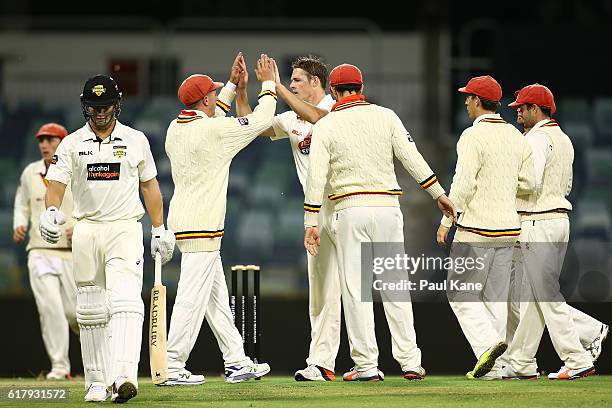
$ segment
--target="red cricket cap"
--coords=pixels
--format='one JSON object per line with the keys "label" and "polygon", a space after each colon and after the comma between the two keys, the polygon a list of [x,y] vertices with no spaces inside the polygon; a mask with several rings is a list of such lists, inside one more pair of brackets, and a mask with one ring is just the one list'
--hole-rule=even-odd
{"label": "red cricket cap", "polygon": [[329,76],[330,82],[330,86],[333,86],[347,84],[354,84],[361,85],[363,84],[363,80],[361,71],[356,66],[349,64],[342,64],[332,69]]}
{"label": "red cricket cap", "polygon": [[502,89],[499,83],[491,76],[487,75],[488,76],[480,76],[470,79],[465,87],[460,87],[457,91],[468,94],[472,94],[493,102],[500,102],[502,95]]}
{"label": "red cricket cap", "polygon": [[552,115],[556,112],[556,106],[554,100],[554,96],[550,89],[545,86],[536,83],[525,87],[515,93],[516,100],[508,105],[511,107],[518,107],[524,104],[533,104],[550,109]]}
{"label": "red cricket cap", "polygon": [[185,79],[180,86],[178,92],[178,99],[186,106],[191,105],[203,98],[211,92],[224,86],[223,83],[213,81],[209,76],[200,74],[194,74]]}
{"label": "red cricket cap", "polygon": [[68,133],[65,127],[59,124],[55,123],[49,123],[42,125],[34,137],[39,138],[45,136],[57,137],[61,139],[65,138],[68,134]]}

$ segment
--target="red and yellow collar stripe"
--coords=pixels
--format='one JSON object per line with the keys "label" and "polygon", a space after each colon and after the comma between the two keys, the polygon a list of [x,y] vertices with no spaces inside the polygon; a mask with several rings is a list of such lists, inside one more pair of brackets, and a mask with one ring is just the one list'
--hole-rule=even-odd
{"label": "red and yellow collar stripe", "polygon": [[258,99],[259,99],[267,95],[271,96],[276,100],[277,100],[277,96],[275,92],[268,90],[264,90],[258,95]]}
{"label": "red and yellow collar stripe", "polygon": [[438,180],[435,174],[432,174],[432,175],[423,181],[419,183],[422,188],[425,189],[426,189],[435,184]]}
{"label": "red and yellow collar stripe", "polygon": [[473,227],[469,227],[458,224],[457,223],[457,227],[462,230],[482,236],[490,238],[506,237],[515,236],[519,236],[521,232],[521,228],[513,229],[506,229],[494,230],[477,228]]}
{"label": "red and yellow collar stripe", "polygon": [[40,175],[45,186],[46,187],[48,187],[49,183],[49,182],[46,178],[46,174],[39,173],[39,175]]}
{"label": "red and yellow collar stripe", "polygon": [[559,125],[556,120],[552,119],[546,123],[541,126],[544,127],[559,127]]}
{"label": "red and yellow collar stripe", "polygon": [[216,101],[216,106],[220,108],[221,110],[227,114],[229,111],[231,107],[231,106],[226,104],[223,102],[219,100]]}
{"label": "red and yellow collar stripe", "polygon": [[481,120],[477,123],[496,123],[503,124],[507,123],[506,121],[500,118],[485,118]]}
{"label": "red and yellow collar stripe", "polygon": [[219,238],[223,237],[224,233],[223,229],[220,230],[212,231],[201,230],[203,231],[188,231],[176,232],[175,235],[176,240],[198,239],[205,238]]}
{"label": "red and yellow collar stripe", "polygon": [[176,120],[178,124],[188,123],[199,119],[203,119],[203,116],[195,112],[196,111],[182,110]]}
{"label": "red and yellow collar stripe", "polygon": [[350,192],[338,194],[333,194],[328,196],[329,199],[333,201],[356,195],[387,195],[398,196],[403,194],[402,189],[391,189],[393,190],[375,191],[366,191]]}
{"label": "red and yellow collar stripe", "polygon": [[304,211],[307,212],[317,213],[320,212],[321,206],[322,205],[316,205],[312,204],[304,203]]}
{"label": "red and yellow collar stripe", "polygon": [[370,103],[366,101],[356,101],[354,102],[350,102],[337,105],[333,107],[332,111],[338,111],[350,108],[356,106],[360,106],[369,105]]}

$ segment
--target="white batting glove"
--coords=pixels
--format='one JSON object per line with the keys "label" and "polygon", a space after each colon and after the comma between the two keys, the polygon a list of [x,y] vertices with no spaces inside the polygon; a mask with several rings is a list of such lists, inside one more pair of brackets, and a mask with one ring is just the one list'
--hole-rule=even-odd
{"label": "white batting glove", "polygon": [[175,245],[175,237],[174,233],[170,230],[166,230],[163,224],[158,227],[152,227],[151,234],[152,232],[151,243],[151,254],[154,259],[155,255],[158,251],[161,255],[162,265],[170,261],[172,258]]}
{"label": "white batting glove", "polygon": [[53,244],[58,242],[62,234],[62,232],[59,226],[64,224],[66,220],[62,211],[53,206],[46,208],[46,211],[41,214],[39,221],[39,229],[41,237],[47,242]]}

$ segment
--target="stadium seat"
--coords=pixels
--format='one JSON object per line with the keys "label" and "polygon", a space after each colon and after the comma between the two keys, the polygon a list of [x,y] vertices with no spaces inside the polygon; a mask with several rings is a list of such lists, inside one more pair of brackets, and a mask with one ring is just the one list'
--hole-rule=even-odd
{"label": "stadium seat", "polygon": [[258,209],[259,210],[249,210],[243,215],[242,220],[238,227],[237,235],[234,239],[237,241],[237,245],[244,259],[253,259],[253,262],[260,262],[271,257],[274,243],[273,228],[273,218],[270,212]]}
{"label": "stadium seat", "polygon": [[612,129],[610,125],[612,122],[612,98],[595,99],[594,110],[594,120],[597,133],[596,142],[597,145],[601,145],[612,146]]}

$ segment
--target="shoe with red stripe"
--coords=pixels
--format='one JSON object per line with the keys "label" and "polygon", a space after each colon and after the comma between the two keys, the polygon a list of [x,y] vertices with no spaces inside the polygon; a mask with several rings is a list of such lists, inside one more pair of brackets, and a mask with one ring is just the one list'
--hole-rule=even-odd
{"label": "shoe with red stripe", "polygon": [[420,380],[424,379],[426,375],[426,371],[423,367],[419,366],[417,366],[404,371],[403,378],[409,380]]}
{"label": "shoe with red stripe", "polygon": [[563,365],[558,372],[549,374],[548,377],[551,380],[571,380],[589,376],[595,374],[595,370],[594,366],[574,369],[564,366]]}
{"label": "shoe with red stripe", "polygon": [[343,381],[366,381],[373,382],[384,381],[384,373],[376,367],[361,371],[360,371],[353,367],[350,371],[345,373],[343,376]]}
{"label": "shoe with red stripe", "polygon": [[335,373],[332,371],[317,365],[311,364],[304,369],[296,371],[294,377],[296,381],[335,381]]}

